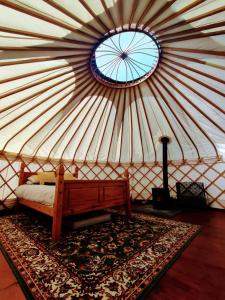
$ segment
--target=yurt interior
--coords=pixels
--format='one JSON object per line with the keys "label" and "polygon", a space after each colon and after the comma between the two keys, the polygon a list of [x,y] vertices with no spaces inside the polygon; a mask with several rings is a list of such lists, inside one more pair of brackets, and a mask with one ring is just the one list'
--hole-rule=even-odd
{"label": "yurt interior", "polygon": [[133,300],[137,299],[164,300],[225,300],[225,266],[225,0],[0,0],[0,300],[50,299],[79,300]]}

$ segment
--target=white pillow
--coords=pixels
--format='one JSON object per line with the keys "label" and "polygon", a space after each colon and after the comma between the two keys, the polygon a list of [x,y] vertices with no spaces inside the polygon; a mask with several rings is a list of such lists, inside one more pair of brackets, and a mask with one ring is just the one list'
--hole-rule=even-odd
{"label": "white pillow", "polygon": [[33,185],[34,183],[33,182],[28,180],[26,183],[28,185]]}
{"label": "white pillow", "polygon": [[35,183],[40,183],[40,179],[39,179],[38,175],[33,175],[29,177],[26,179],[34,184]]}

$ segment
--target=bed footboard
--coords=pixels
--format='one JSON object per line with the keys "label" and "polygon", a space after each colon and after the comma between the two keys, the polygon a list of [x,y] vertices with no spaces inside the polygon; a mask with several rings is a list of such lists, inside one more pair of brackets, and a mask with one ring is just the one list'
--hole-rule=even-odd
{"label": "bed footboard", "polygon": [[61,231],[62,217],[93,211],[124,205],[128,216],[130,216],[131,208],[130,199],[129,182],[128,173],[125,174],[126,178],[119,180],[78,180],[70,181],[64,180],[63,173],[64,175],[64,170],[63,166],[60,166],[57,171],[57,175],[55,197],[53,212],[52,236],[53,240],[59,240]]}

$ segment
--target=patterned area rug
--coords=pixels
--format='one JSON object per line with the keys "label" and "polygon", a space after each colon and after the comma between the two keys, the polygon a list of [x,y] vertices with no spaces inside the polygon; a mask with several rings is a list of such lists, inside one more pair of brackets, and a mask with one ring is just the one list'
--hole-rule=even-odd
{"label": "patterned area rug", "polygon": [[0,238],[2,250],[6,257],[14,265],[14,271],[18,278],[25,293],[29,299],[88,299],[132,299],[143,298],[155,283],[170,266],[198,232],[199,226],[135,213],[129,221],[125,215],[112,214],[112,221],[76,230],[65,231],[60,242],[53,242],[51,238],[50,223],[47,218],[38,218],[22,213],[0,218]]}

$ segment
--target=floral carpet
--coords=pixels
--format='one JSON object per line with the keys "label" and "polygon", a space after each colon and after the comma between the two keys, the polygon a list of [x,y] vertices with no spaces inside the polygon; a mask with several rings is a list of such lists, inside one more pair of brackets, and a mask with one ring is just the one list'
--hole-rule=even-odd
{"label": "floral carpet", "polygon": [[135,213],[130,219],[121,214],[112,214],[112,221],[94,225],[78,230],[66,230],[60,242],[52,242],[51,237],[51,225],[48,219],[20,213],[15,215],[0,218],[0,235],[1,249],[10,263],[28,299],[80,299],[84,300],[97,299],[132,299],[143,298],[145,294],[168,268],[189,243],[199,230],[199,226]]}

